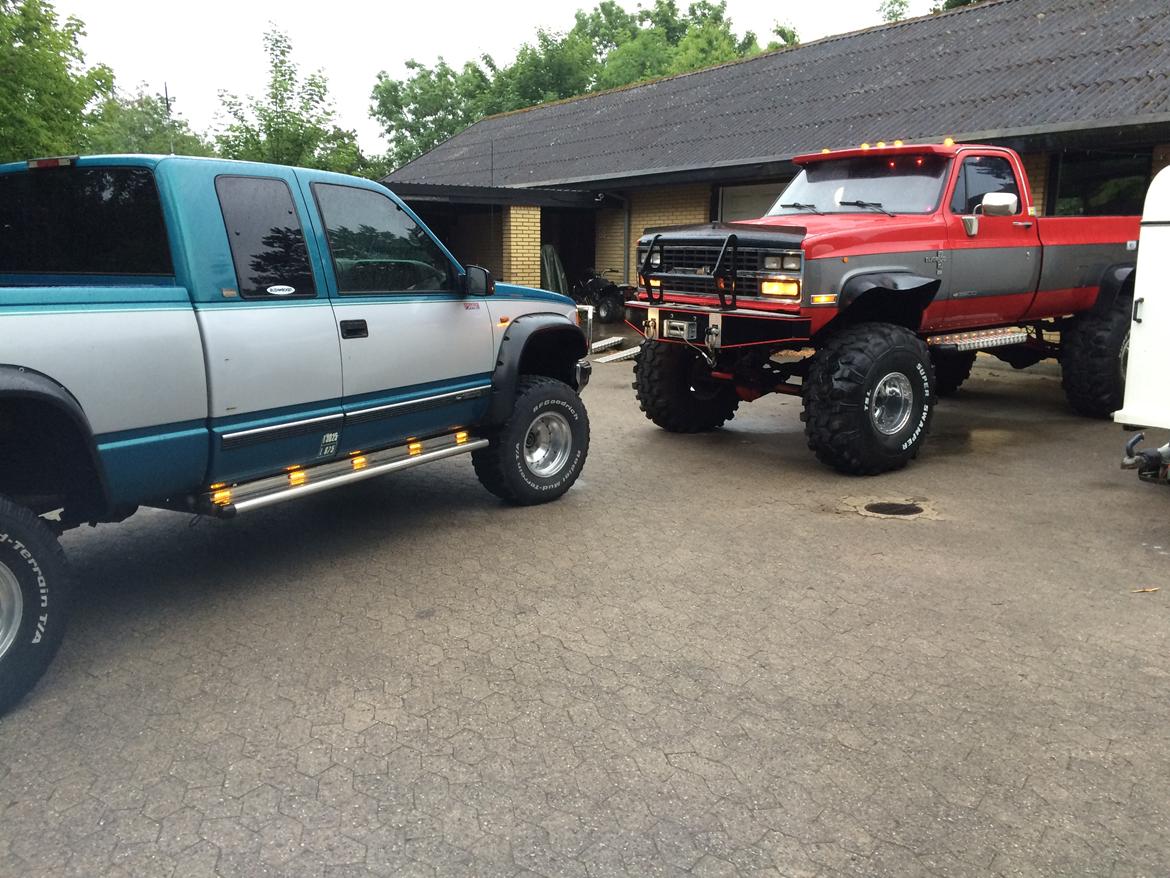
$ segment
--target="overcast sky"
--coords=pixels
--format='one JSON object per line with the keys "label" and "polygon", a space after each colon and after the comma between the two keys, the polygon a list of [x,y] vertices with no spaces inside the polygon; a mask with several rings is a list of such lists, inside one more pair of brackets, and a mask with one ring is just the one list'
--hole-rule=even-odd
{"label": "overcast sky", "polygon": [[[83,45],[89,63],[102,62],[114,69],[120,88],[129,91],[141,81],[160,92],[166,82],[176,110],[201,131],[216,126],[220,89],[243,95],[262,93],[268,73],[261,37],[272,22],[291,36],[295,60],[303,70],[324,69],[342,126],[355,129],[365,152],[380,153],[386,148],[378,125],[368,116],[369,96],[379,70],[400,78],[410,57],[430,65],[441,55],[455,66],[488,52],[500,63],[510,61],[521,44],[532,39],[538,26],[561,32],[572,26],[575,9],[596,6],[596,0],[499,0],[495,2],[336,0],[332,2],[294,0],[260,3],[249,0],[200,0],[196,3],[161,5],[154,0],[54,0],[59,14],[81,18],[88,30]],[[823,0],[811,3],[788,0],[728,0],[728,12],[738,34],[753,29],[764,44],[775,20],[794,25],[804,41],[880,23],[877,0]],[[910,0],[911,15],[926,13],[932,0]],[[637,8],[636,0],[618,0],[628,9]]]}

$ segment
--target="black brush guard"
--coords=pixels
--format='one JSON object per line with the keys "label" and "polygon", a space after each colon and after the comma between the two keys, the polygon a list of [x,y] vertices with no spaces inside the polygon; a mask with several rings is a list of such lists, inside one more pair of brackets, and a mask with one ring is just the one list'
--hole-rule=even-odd
{"label": "black brush guard", "polygon": [[[735,310],[737,306],[737,272],[738,238],[735,233],[726,234],[715,265],[710,275],[704,274],[684,274],[676,272],[651,272],[651,261],[653,254],[658,251],[661,265],[666,265],[663,247],[668,244],[686,245],[693,243],[693,238],[682,238],[672,239],[668,234],[654,234],[639,273],[639,288],[645,290],[650,304],[661,304],[665,302],[665,279],[704,281],[713,279],[721,310]],[[659,280],[659,286],[653,286],[651,280]]]}

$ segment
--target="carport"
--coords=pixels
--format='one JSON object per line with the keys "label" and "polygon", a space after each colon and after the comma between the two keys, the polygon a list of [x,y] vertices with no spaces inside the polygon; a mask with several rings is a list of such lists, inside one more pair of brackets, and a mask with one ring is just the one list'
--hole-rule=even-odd
{"label": "carport", "polygon": [[607,206],[610,199],[603,194],[574,190],[411,183],[394,183],[391,187],[449,247],[460,262],[485,266],[500,280],[531,286],[547,286],[541,280],[541,246],[550,244],[557,249],[570,281],[582,276],[595,266],[595,209]]}

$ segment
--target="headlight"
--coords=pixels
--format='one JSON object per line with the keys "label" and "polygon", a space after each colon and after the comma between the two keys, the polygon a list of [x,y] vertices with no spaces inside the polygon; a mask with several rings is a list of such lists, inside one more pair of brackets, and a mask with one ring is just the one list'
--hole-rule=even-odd
{"label": "headlight", "polygon": [[661,251],[654,251],[650,256],[650,265],[653,267],[659,267],[661,264]]}
{"label": "headlight", "polygon": [[764,257],[764,269],[775,271],[790,271],[797,272],[801,270],[802,263],[801,256],[797,255],[775,255]]}

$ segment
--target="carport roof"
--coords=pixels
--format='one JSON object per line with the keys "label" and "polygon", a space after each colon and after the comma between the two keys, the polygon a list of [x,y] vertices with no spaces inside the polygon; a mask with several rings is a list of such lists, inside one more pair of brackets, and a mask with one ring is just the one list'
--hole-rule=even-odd
{"label": "carport roof", "polygon": [[633,183],[681,177],[714,179],[729,169],[776,167],[796,154],[878,140],[931,141],[950,134],[961,140],[1004,140],[1062,132],[1170,124],[1170,19],[1166,0],[991,0],[974,6],[829,38],[735,63],[484,119],[390,175],[386,181],[473,185],[602,187],[617,182]]}

